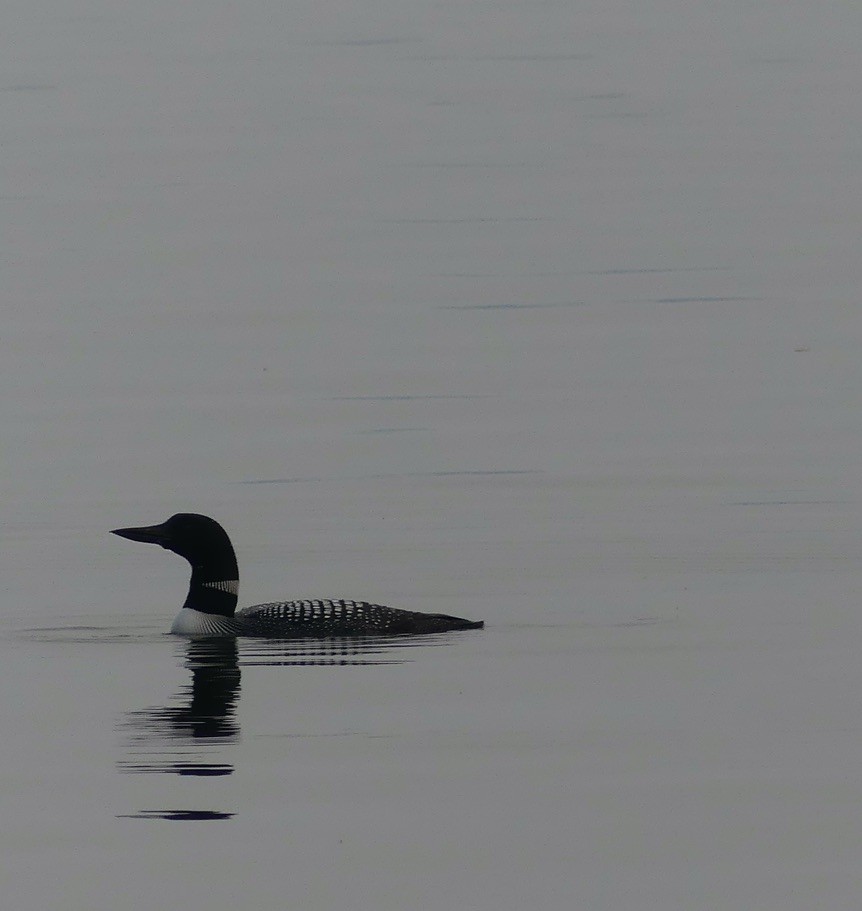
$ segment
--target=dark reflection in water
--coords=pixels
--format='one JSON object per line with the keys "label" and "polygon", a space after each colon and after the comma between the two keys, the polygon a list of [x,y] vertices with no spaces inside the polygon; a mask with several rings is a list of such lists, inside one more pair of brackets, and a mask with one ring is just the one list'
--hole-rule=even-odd
{"label": "dark reflection in water", "polygon": [[239,738],[239,728],[236,718],[236,704],[240,689],[237,640],[230,638],[192,641],[188,644],[186,665],[192,672],[191,685],[183,688],[172,704],[127,713],[122,726],[129,732],[129,759],[118,763],[121,771],[171,773],[179,775],[218,776],[232,774],[233,768],[229,763],[209,761],[212,747],[221,747]]}
{"label": "dark reflection in water", "polygon": [[132,814],[118,814],[117,818],[144,819],[159,819],[171,821],[202,821],[231,819],[235,814],[227,812],[200,810],[147,810]]}
{"label": "dark reflection in water", "polygon": [[407,661],[407,649],[447,644],[451,639],[448,634],[418,637],[383,637],[285,640],[220,638],[193,640],[188,643],[185,663],[192,673],[191,684],[183,687],[169,704],[127,712],[120,726],[127,734],[127,758],[117,763],[121,771],[133,773],[156,773],[203,777],[227,776],[233,773],[233,765],[225,758],[225,747],[239,739],[240,731],[236,710],[241,688],[241,666],[352,666],[401,664]]}
{"label": "dark reflection in water", "polygon": [[[285,640],[216,638],[190,641],[187,645],[185,665],[191,672],[191,683],[183,687],[168,704],[125,713],[119,727],[124,733],[126,758],[116,764],[123,773],[152,773],[202,777],[218,777],[232,775],[234,768],[227,755],[230,745],[241,737],[236,708],[241,688],[241,666],[362,666],[402,664],[408,660],[408,649],[445,645],[453,641],[450,633],[418,637],[385,637]],[[183,821],[223,820],[232,818],[234,813],[223,810],[143,809],[119,816],[125,818]]]}
{"label": "dark reflection in water", "polygon": [[391,665],[407,663],[408,655],[398,651],[418,647],[445,644],[451,640],[448,634],[424,636],[380,636],[321,639],[242,639],[241,666],[319,666],[323,665],[342,666]]}

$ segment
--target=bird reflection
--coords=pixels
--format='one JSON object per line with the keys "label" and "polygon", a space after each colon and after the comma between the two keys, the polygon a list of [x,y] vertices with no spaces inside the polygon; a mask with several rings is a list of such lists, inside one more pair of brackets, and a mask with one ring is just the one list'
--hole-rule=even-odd
{"label": "bird reflection", "polygon": [[[191,670],[191,684],[182,688],[170,704],[127,712],[121,727],[128,731],[128,758],[117,764],[122,771],[136,773],[160,773],[191,776],[225,776],[233,773],[233,764],[224,761],[224,747],[240,738],[236,709],[241,687],[239,640],[231,636],[188,641],[185,666]],[[445,644],[450,638],[443,633],[439,636],[409,637],[384,637],[282,640],[262,639],[242,640],[242,665],[247,666],[352,666],[402,664],[407,660],[407,649]]]}
{"label": "bird reflection", "polygon": [[403,664],[408,660],[406,655],[395,650],[432,646],[450,640],[449,634],[417,636],[371,636],[365,637],[274,639],[247,639],[243,641],[242,666],[358,666]]}
{"label": "bird reflection", "polygon": [[130,731],[129,752],[132,758],[119,763],[121,770],[128,772],[150,772],[200,776],[232,775],[233,766],[225,762],[214,762],[209,758],[216,747],[221,755],[223,746],[239,739],[239,726],[236,719],[236,705],[240,691],[240,675],[237,640],[231,638],[193,640],[188,643],[186,665],[192,672],[191,685],[183,688],[172,704],[127,713],[123,726]]}
{"label": "bird reflection", "polygon": [[[187,645],[185,665],[191,672],[191,683],[180,690],[168,705],[127,712],[120,726],[127,734],[126,759],[118,762],[119,771],[130,773],[157,773],[184,776],[211,777],[232,775],[234,767],[226,758],[226,749],[241,736],[236,710],[241,688],[240,646],[242,642],[242,666],[373,665],[403,664],[408,660],[409,649],[449,645],[452,640],[448,633],[418,637],[411,636],[293,640],[217,638],[190,640]],[[123,818],[172,820],[182,822],[232,819],[235,813],[219,809],[160,808],[119,815]]]}

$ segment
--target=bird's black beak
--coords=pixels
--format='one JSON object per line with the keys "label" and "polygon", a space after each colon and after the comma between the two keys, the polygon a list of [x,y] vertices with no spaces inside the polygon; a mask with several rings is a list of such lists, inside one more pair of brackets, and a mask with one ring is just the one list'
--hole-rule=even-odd
{"label": "bird's black beak", "polygon": [[156,526],[124,528],[112,530],[111,533],[128,539],[134,541],[148,543],[157,544],[165,548],[169,548],[170,536],[163,525],[154,525]]}

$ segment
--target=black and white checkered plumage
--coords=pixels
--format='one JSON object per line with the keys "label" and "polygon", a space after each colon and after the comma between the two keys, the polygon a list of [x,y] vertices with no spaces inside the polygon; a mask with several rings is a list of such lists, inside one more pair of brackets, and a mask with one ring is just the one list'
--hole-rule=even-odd
{"label": "black and white checkered plumage", "polygon": [[262,604],[243,609],[235,615],[242,627],[244,635],[298,637],[335,637],[361,635],[396,635],[429,633],[457,629],[474,628],[479,624],[448,616],[412,612],[369,603],[346,600],[319,600],[315,599]]}
{"label": "black and white checkered plumage", "polygon": [[196,637],[223,636],[247,636],[277,638],[320,638],[379,635],[412,635],[480,628],[484,623],[441,614],[429,614],[396,609],[361,601],[341,600],[304,600],[266,603],[236,611],[238,587],[238,570],[234,550],[226,533],[218,523],[205,516],[194,514],[177,514],[158,526],[118,529],[114,533],[132,540],[158,544],[186,558],[193,568],[189,591],[183,607],[172,626],[172,633]]}

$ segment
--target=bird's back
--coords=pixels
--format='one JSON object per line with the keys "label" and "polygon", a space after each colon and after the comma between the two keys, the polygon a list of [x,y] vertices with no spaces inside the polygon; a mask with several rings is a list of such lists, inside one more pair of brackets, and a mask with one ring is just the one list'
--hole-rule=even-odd
{"label": "bird's back", "polygon": [[318,600],[314,599],[260,604],[238,611],[236,615],[241,635],[264,636],[279,638],[352,636],[361,635],[399,635],[432,633],[453,630],[483,628],[483,621],[471,621],[445,615],[418,613],[365,602],[346,600]]}

